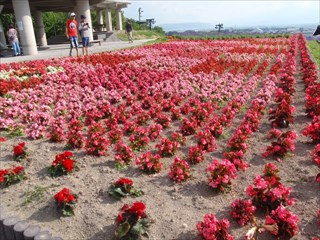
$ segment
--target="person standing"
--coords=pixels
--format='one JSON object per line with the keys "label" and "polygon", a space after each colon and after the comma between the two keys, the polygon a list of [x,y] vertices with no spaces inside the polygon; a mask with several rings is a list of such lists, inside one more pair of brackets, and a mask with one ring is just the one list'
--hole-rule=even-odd
{"label": "person standing", "polygon": [[8,30],[7,33],[8,39],[13,49],[14,55],[15,56],[20,56],[21,54],[21,50],[19,44],[18,34],[17,30],[12,26],[14,25],[10,25]]}
{"label": "person standing", "polygon": [[79,56],[78,51],[78,23],[75,19],[76,14],[72,12],[70,15],[70,18],[67,20],[66,25],[66,35],[70,42],[70,51],[69,56],[72,56],[72,49],[75,48],[77,53],[77,56]]}
{"label": "person standing", "polygon": [[88,55],[89,39],[89,31],[90,27],[88,23],[86,21],[86,17],[83,15],[81,15],[81,21],[79,25],[79,31],[81,35],[82,39],[82,43],[83,49],[82,47],[83,55]]}
{"label": "person standing", "polygon": [[129,43],[132,43],[133,42],[132,37],[132,32],[133,30],[132,25],[129,19],[128,20],[127,18],[125,27],[128,38]]}

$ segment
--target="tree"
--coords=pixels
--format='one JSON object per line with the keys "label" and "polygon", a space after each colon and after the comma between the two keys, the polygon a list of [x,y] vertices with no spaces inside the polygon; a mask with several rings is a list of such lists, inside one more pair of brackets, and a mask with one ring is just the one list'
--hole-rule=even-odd
{"label": "tree", "polygon": [[12,24],[14,25],[15,21],[14,16],[11,14],[0,14],[0,19],[2,23],[4,29],[3,29],[5,33],[8,29],[8,26]]}
{"label": "tree", "polygon": [[218,24],[214,27],[219,30],[218,31],[220,34],[221,29],[223,28],[223,24],[221,23],[219,24]]}
{"label": "tree", "polygon": [[45,30],[47,38],[49,38],[56,35],[61,35],[65,34],[65,24],[68,18],[68,14],[67,13],[59,12],[46,12],[44,13],[43,14],[43,20],[45,28]]}

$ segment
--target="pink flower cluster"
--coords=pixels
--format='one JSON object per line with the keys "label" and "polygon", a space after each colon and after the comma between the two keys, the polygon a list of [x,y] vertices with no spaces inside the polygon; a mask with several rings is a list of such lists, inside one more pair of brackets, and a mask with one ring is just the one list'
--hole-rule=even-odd
{"label": "pink flower cluster", "polygon": [[239,225],[243,226],[253,221],[254,215],[256,208],[256,207],[252,205],[252,201],[250,200],[244,200],[236,199],[231,205],[231,216],[237,221]]}
{"label": "pink flower cluster", "polygon": [[110,142],[104,135],[106,131],[101,122],[94,122],[89,126],[88,135],[85,147],[87,153],[91,155],[102,156],[103,156],[107,155],[107,151],[109,146],[110,146]]}
{"label": "pink flower cluster", "polygon": [[272,225],[276,224],[278,226],[272,231],[271,232],[272,234],[277,236],[277,239],[289,239],[293,237],[293,236],[297,234],[298,226],[298,221],[299,221],[298,217],[294,214],[288,211],[284,206],[280,205],[267,216],[266,215],[265,224],[268,225]]}
{"label": "pink flower cluster", "polygon": [[208,184],[214,189],[221,192],[225,192],[230,190],[231,188],[231,179],[235,179],[236,177],[236,169],[234,164],[227,160],[222,160],[224,161],[220,162],[216,159],[214,159],[211,164],[210,164],[206,170],[209,176],[208,177]]}
{"label": "pink flower cluster", "polygon": [[149,174],[159,173],[161,170],[163,166],[163,164],[160,160],[161,158],[162,157],[158,154],[153,155],[151,152],[145,152],[135,160],[136,165],[138,165],[141,170],[146,173]]}
{"label": "pink flower cluster", "polygon": [[313,143],[320,143],[320,115],[318,116],[314,116],[312,122],[308,124],[308,126],[304,128],[302,134],[309,137],[313,140]]}
{"label": "pink flower cluster", "polygon": [[122,142],[120,142],[115,145],[114,149],[116,152],[115,157],[116,167],[119,168],[125,167],[129,165],[135,156],[132,149],[128,146],[127,146]]}
{"label": "pink flower cluster", "polygon": [[309,49],[308,49],[306,40],[303,34],[299,34],[298,40],[298,44],[300,52],[301,57],[302,69],[301,68],[302,73],[302,77],[306,86],[306,91],[305,89],[306,97],[306,103],[305,105],[308,116],[312,117],[320,115],[320,84],[318,80],[319,69],[317,65],[311,58]]}
{"label": "pink flower cluster", "polygon": [[170,139],[166,138],[162,138],[160,143],[155,146],[158,150],[158,154],[163,157],[172,156],[176,153],[177,149],[181,146],[180,145],[179,143],[175,141],[171,141]]}
{"label": "pink flower cluster", "polygon": [[182,160],[178,157],[176,157],[170,167],[169,177],[174,181],[180,183],[186,181],[191,176],[190,173],[190,167],[188,163],[184,160]]}
{"label": "pink flower cluster", "polygon": [[203,221],[198,222],[196,226],[198,233],[203,239],[208,240],[233,240],[234,238],[229,232],[228,234],[228,229],[230,226],[228,219],[223,219],[220,221],[216,218],[214,214],[206,214]]}
{"label": "pink flower cluster", "polygon": [[272,145],[267,147],[265,152],[261,155],[266,158],[270,156],[271,155],[272,155],[278,158],[279,160],[295,150],[295,140],[297,137],[297,133],[294,131],[286,131],[288,132],[281,133],[281,135],[276,139],[278,140],[273,142],[270,144]]}
{"label": "pink flower cluster", "polygon": [[246,190],[247,195],[251,198],[254,205],[261,208],[266,211],[270,211],[275,209],[281,205],[293,205],[294,199],[290,198],[292,188],[287,188],[280,182],[280,178],[277,175],[278,170],[275,164],[270,163],[265,165],[264,174],[263,176],[257,175],[254,180],[254,185],[249,185]]}

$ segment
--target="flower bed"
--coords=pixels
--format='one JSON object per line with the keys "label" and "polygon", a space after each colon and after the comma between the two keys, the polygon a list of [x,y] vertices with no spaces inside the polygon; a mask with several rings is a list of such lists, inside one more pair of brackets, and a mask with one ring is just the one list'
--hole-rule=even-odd
{"label": "flower bed", "polygon": [[[309,123],[314,125],[305,131],[305,138],[314,133],[316,121],[304,116],[305,104],[297,104],[296,100],[304,99],[304,93],[299,87],[304,79],[296,78],[300,62],[296,61],[297,35],[287,39],[247,39],[212,41],[174,41],[133,49],[93,55],[88,58],[65,58],[59,64],[54,59],[45,63],[54,66],[62,71],[41,73],[41,83],[18,91],[9,91],[0,100],[0,135],[7,140],[0,143],[5,152],[3,164],[5,172],[12,167],[15,156],[24,156],[20,150],[25,147],[29,150],[26,159],[21,158],[19,163],[24,167],[26,179],[1,189],[5,207],[45,226],[50,223],[50,229],[65,233],[65,239],[79,239],[83,238],[100,239],[116,234],[118,238],[148,234],[150,239],[193,239],[199,236],[208,240],[208,233],[221,234],[226,237],[238,239],[246,234],[247,229],[237,227],[238,222],[253,225],[252,236],[260,229],[266,229],[265,239],[282,236],[288,237],[285,232],[289,229],[291,237],[295,235],[300,239],[316,236],[319,232],[316,219],[318,196],[314,193],[319,187],[315,179],[318,169],[309,155],[318,141],[308,144],[303,139],[302,131]],[[130,214],[135,206],[133,198],[124,198],[116,202],[109,191],[116,192],[122,196],[135,195],[131,184],[118,186],[116,179],[130,178],[139,188],[139,206],[147,206],[148,218],[141,214],[133,221]],[[265,176],[254,176],[262,172],[266,163],[274,163],[279,170],[276,181]],[[28,193],[39,186],[43,187],[42,197],[33,199],[26,206],[22,204]],[[66,221],[57,210],[52,196],[56,196],[60,210],[69,210],[66,215],[71,215]],[[251,203],[257,207],[255,212],[268,209],[268,216],[254,215]],[[280,214],[284,213],[295,222],[285,225]],[[251,201],[233,203],[244,196],[246,188]],[[246,215],[240,214],[241,208],[240,203],[252,211]],[[220,232],[210,228],[210,221],[222,227]],[[67,192],[73,196],[68,202],[59,196]],[[279,139],[270,148],[271,135]],[[279,133],[277,127],[290,128]],[[230,215],[232,202],[234,214],[235,219]],[[294,205],[289,195],[296,199]],[[7,71],[11,68],[0,66]],[[277,155],[279,162],[271,154]],[[289,123],[280,126],[283,121]],[[261,219],[253,220],[253,216]]]}

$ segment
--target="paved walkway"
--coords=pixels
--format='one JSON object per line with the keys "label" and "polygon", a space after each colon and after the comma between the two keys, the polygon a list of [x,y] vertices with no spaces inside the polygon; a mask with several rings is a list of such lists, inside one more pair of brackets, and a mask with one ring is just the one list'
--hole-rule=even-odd
{"label": "paved walkway", "polygon": [[[42,59],[46,59],[55,58],[65,57],[69,56],[69,52],[70,46],[69,44],[60,44],[58,45],[49,45],[46,47],[39,47],[37,55],[30,55],[20,56],[14,57],[12,51],[8,51],[2,54],[6,56],[0,58],[0,64],[4,63],[8,63],[26,61]],[[152,39],[145,39],[143,40],[136,40],[132,43],[128,43],[127,41],[101,41],[101,46],[97,43],[90,47],[89,48],[89,54],[109,51],[128,48],[142,45],[147,42],[154,40]],[[76,56],[76,52],[74,48],[71,55]],[[82,50],[80,46],[79,51],[79,55],[82,55]]]}

